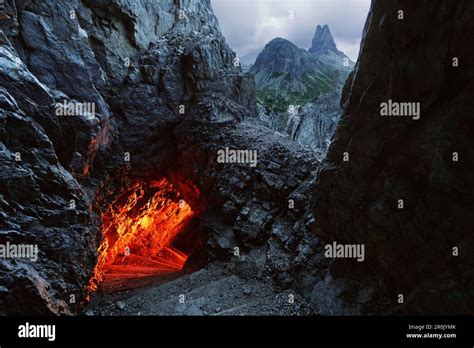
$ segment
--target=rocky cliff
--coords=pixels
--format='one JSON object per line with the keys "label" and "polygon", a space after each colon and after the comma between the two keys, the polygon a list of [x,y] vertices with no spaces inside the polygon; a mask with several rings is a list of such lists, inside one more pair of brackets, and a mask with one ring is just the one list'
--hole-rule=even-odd
{"label": "rocky cliff", "polygon": [[[473,251],[472,222],[474,218],[472,122],[473,67],[470,61],[474,47],[466,42],[466,35],[474,33],[474,3],[466,1],[442,1],[418,2],[399,0],[373,2],[364,31],[359,60],[344,89],[342,118],[323,168],[320,172],[314,193],[313,204],[318,234],[328,241],[365,244],[367,262],[339,267],[339,274],[372,274],[387,289],[388,303],[393,311],[415,313],[473,313]],[[420,118],[409,114],[405,117],[381,117],[381,103],[389,101],[420,103]]]}
{"label": "rocky cliff", "polygon": [[286,130],[290,138],[298,143],[309,147],[313,149],[320,160],[324,159],[331,143],[341,115],[341,108],[339,104],[340,96],[337,92],[317,96],[313,101],[299,108],[297,112],[290,116],[287,122],[288,126]]}
{"label": "rocky cliff", "polygon": [[[0,184],[0,240],[3,246],[0,264],[0,310],[1,314],[42,313],[72,313],[78,310],[80,301],[85,295],[83,284],[87,282],[88,272],[94,264],[95,246],[98,222],[88,210],[89,201],[86,193],[72,173],[65,165],[71,157],[66,144],[71,140],[73,123],[89,131],[83,138],[91,137],[99,126],[80,118],[70,123],[55,116],[53,92],[36,78],[18,56],[6,37],[2,33],[0,51],[1,118],[0,129]],[[28,255],[29,259],[6,258],[5,249],[10,245],[36,245],[38,253]]]}
{"label": "rocky cliff", "polygon": [[260,103],[257,104],[259,119],[264,125],[296,142],[304,146],[312,149],[319,160],[323,160],[328,150],[341,115],[340,96],[338,91],[318,96],[311,101],[302,106],[296,106],[290,109],[286,112],[267,111],[264,105]]}

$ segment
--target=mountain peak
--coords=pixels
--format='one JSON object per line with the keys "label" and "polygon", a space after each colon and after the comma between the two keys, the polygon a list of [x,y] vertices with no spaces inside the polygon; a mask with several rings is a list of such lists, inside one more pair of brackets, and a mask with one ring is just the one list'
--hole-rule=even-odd
{"label": "mountain peak", "polygon": [[312,41],[312,46],[308,51],[311,53],[323,53],[328,51],[332,51],[338,53],[338,51],[328,25],[323,25],[325,26],[318,25],[316,29],[315,34]]}
{"label": "mountain peak", "polygon": [[281,38],[275,38],[269,42],[258,56],[250,71],[258,71],[267,68],[271,66],[274,72],[283,73],[287,73],[296,69],[300,64],[300,58],[304,58],[304,56],[309,54],[305,50],[299,48],[288,40]]}
{"label": "mountain peak", "polygon": [[299,49],[294,44],[287,40],[279,37],[272,39],[265,47],[265,49],[272,49],[282,47],[290,47],[295,49]]}

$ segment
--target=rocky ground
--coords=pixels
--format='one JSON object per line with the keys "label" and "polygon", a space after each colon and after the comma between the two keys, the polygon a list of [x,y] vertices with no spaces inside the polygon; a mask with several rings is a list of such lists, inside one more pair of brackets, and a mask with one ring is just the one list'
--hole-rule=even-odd
{"label": "rocky ground", "polygon": [[[84,315],[229,315],[307,315],[311,312],[308,303],[294,291],[288,289],[277,293],[270,278],[255,274],[255,265],[246,261],[244,256],[233,262],[219,263],[214,263],[205,268],[195,272],[182,275],[178,278],[165,284],[106,295],[95,295],[90,304],[84,311]],[[248,274],[254,274],[251,278]]]}

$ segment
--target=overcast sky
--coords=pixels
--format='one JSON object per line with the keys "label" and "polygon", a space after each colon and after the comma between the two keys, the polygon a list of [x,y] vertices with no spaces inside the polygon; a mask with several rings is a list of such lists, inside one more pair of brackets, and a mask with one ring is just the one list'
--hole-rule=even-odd
{"label": "overcast sky", "polygon": [[[245,63],[245,56],[256,56],[272,38],[281,37],[287,39],[299,47],[309,49],[317,25],[328,24],[332,33],[338,48],[355,61],[358,55],[361,36],[370,5],[370,0],[211,0],[214,11],[219,21],[221,29],[226,38],[229,45]],[[289,18],[292,13],[294,19]]]}

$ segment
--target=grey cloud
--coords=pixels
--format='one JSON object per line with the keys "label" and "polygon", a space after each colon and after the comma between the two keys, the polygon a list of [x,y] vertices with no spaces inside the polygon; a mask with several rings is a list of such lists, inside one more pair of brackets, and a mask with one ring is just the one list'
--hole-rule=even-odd
{"label": "grey cloud", "polygon": [[[299,47],[309,48],[317,24],[328,24],[336,41],[337,47],[355,61],[357,57],[362,31],[370,5],[370,0],[235,0],[212,0],[214,11],[220,23],[221,28],[229,44],[238,55],[242,57],[252,54],[256,54],[261,51],[267,42],[276,37],[282,37],[291,41]],[[291,10],[294,15],[294,19],[289,19]]]}

